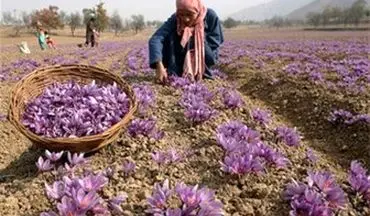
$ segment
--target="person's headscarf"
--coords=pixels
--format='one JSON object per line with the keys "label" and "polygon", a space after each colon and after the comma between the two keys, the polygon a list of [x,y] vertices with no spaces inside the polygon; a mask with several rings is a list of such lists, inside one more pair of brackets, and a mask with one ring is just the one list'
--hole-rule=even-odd
{"label": "person's headscarf", "polygon": [[198,15],[196,19],[197,20],[193,20],[194,26],[190,27],[186,26],[184,22],[177,15],[177,31],[180,36],[182,36],[181,44],[184,49],[191,37],[194,36],[195,48],[194,50],[188,50],[185,58],[183,76],[191,76],[191,78],[196,78],[201,79],[205,71],[205,45],[204,20],[206,16],[207,10],[202,1],[203,0],[177,0],[176,3],[177,10],[185,10],[190,11]]}

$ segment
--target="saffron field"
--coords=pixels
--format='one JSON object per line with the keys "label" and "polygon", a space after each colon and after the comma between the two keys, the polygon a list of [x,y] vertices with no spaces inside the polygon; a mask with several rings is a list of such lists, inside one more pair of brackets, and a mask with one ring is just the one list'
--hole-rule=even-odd
{"label": "saffron field", "polygon": [[[78,48],[76,44],[61,43],[56,50],[39,51],[36,46],[31,46],[32,55],[21,55],[15,46],[1,44],[0,102],[0,215],[166,215],[170,216],[191,215],[264,215],[355,215],[370,215],[370,45],[365,33],[334,33],[244,32],[235,31],[226,33],[226,41],[220,50],[219,64],[213,69],[215,80],[207,80],[202,83],[191,83],[186,79],[170,77],[169,85],[154,84],[155,73],[148,66],[148,49],[146,40],[102,41],[98,48]],[[139,108],[134,118],[117,141],[93,154],[53,153],[34,147],[31,142],[16,130],[7,119],[7,114],[12,86],[23,77],[39,67],[59,64],[86,64],[100,66],[120,75],[133,87],[139,102]],[[82,136],[101,132],[120,119],[125,110],[113,110],[125,103],[124,97],[114,85],[104,88],[93,83],[83,86],[58,83],[32,103],[24,116],[24,124],[36,134],[54,137]],[[73,122],[62,116],[58,116],[53,103],[57,95],[66,97],[57,101],[67,104],[66,113],[85,106],[103,116],[109,112],[110,118],[100,122],[91,121],[82,114],[77,114]],[[121,96],[114,103],[108,100],[109,94]],[[97,109],[98,102],[115,105]],[[77,98],[88,93],[87,99]],[[72,101],[83,101],[78,106]]]}

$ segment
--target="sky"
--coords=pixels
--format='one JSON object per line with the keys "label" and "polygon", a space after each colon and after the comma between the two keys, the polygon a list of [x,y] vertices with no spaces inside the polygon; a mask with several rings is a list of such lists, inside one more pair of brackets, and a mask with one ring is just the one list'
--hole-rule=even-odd
{"label": "sky", "polygon": [[[123,18],[127,18],[134,14],[143,14],[147,20],[166,20],[171,14],[175,12],[175,0],[104,0],[107,9],[109,14],[112,14],[114,10],[117,10]],[[83,8],[90,8],[100,2],[100,0],[1,0],[0,9],[2,11],[12,11],[15,9],[18,11],[30,11],[37,9],[48,7],[50,5],[56,5],[62,10],[70,12],[78,11],[81,12]],[[229,15],[242,9],[252,6],[271,1],[272,0],[203,0],[207,7],[214,9],[221,18],[225,18]]]}

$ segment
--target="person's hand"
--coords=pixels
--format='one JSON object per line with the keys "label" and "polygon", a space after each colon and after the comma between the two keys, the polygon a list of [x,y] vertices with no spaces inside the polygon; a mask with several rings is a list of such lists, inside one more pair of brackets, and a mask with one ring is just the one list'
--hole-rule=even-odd
{"label": "person's hand", "polygon": [[160,63],[157,63],[156,75],[157,81],[161,83],[161,84],[165,84],[167,83],[168,75],[166,70],[162,62],[158,62]]}

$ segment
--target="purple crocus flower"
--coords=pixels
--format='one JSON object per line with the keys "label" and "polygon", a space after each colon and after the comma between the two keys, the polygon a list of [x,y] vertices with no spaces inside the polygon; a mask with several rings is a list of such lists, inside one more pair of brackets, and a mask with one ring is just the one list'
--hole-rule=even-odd
{"label": "purple crocus flower", "polygon": [[165,180],[162,186],[158,183],[155,184],[152,196],[148,198],[148,202],[151,207],[152,208],[148,210],[148,213],[159,213],[163,211],[166,207],[167,203],[167,201],[172,194],[173,192],[169,187],[169,183],[168,179],[166,180]]}
{"label": "purple crocus flower", "polygon": [[59,152],[57,153],[48,151],[47,149],[45,152],[45,155],[50,161],[55,162],[57,161],[63,156],[64,152],[64,151]]}
{"label": "purple crocus flower", "polygon": [[166,213],[164,214],[167,216],[182,216],[183,214],[182,210],[178,208],[174,209],[167,209]]}
{"label": "purple crocus flower", "polygon": [[316,172],[314,173],[310,172],[308,179],[308,184],[303,183],[294,181],[288,185],[284,193],[284,198],[289,201],[292,209],[289,215],[310,215],[317,216],[326,215],[330,216],[333,215],[334,210],[341,209],[345,208],[346,201],[345,196],[343,191],[335,182],[334,178],[330,173],[324,172]]}
{"label": "purple crocus flower", "polygon": [[163,152],[155,152],[152,154],[152,158],[156,163],[160,165],[172,163],[178,162],[184,159],[184,154],[186,153],[181,153],[179,152],[175,149],[170,149],[170,150]]}
{"label": "purple crocus flower", "polygon": [[65,216],[73,215],[74,216],[82,216],[86,213],[78,211],[78,208],[76,204],[72,198],[65,196],[64,196],[61,201],[61,203],[58,203],[57,206],[60,215]]}
{"label": "purple crocus flower", "polygon": [[181,77],[176,76],[172,76],[169,78],[170,84],[171,86],[175,88],[179,88],[182,89],[191,84],[191,81],[189,79]]}
{"label": "purple crocus flower", "polygon": [[53,211],[49,211],[47,212],[43,212],[39,215],[42,216],[60,216],[58,214]]}
{"label": "purple crocus flower", "polygon": [[306,152],[306,158],[312,163],[316,163],[318,159],[317,157],[312,150],[312,149],[309,148]]}
{"label": "purple crocus flower", "polygon": [[73,155],[69,152],[68,151],[67,156],[68,160],[70,164],[70,165],[74,166],[80,164],[82,164],[86,162],[86,159],[84,157],[84,153],[79,153],[81,154],[75,153]]}
{"label": "purple crocus flower", "polygon": [[85,212],[85,213],[89,210],[91,210],[98,204],[100,200],[98,195],[97,195],[95,191],[86,192],[82,189],[80,189],[76,191],[72,191],[72,198],[75,204],[80,212]]}
{"label": "purple crocus flower", "polygon": [[125,194],[126,195],[122,195],[115,197],[108,201],[108,206],[111,210],[113,213],[118,214],[123,214],[123,210],[121,206],[120,205],[127,199],[127,195]]}
{"label": "purple crocus flower", "polygon": [[221,95],[223,104],[224,104],[226,108],[231,109],[236,109],[242,107],[244,104],[244,102],[241,95],[235,90],[231,90],[223,88],[222,87],[219,91]]}
{"label": "purple crocus flower", "polygon": [[255,121],[261,125],[266,126],[270,123],[271,119],[271,115],[270,112],[257,108],[257,109],[252,110],[251,115],[254,121]]}
{"label": "purple crocus flower", "polygon": [[186,107],[185,110],[184,114],[187,119],[193,123],[198,124],[206,121],[210,119],[216,115],[217,113],[215,110],[205,103],[203,102],[194,101]]}
{"label": "purple crocus flower", "polygon": [[330,173],[326,172],[310,172],[308,178],[308,184],[310,187],[317,186],[322,192],[326,194],[326,199],[330,202],[330,206],[337,208],[344,208],[346,203],[346,200],[344,192],[336,183],[334,178]]}
{"label": "purple crocus flower", "polygon": [[135,137],[139,136],[140,135],[144,136],[158,140],[163,138],[164,137],[164,133],[162,132],[157,128],[156,127],[156,122],[155,118],[151,117],[152,118],[144,119],[136,119],[132,121],[128,128],[128,132],[130,136]]}
{"label": "purple crocus flower", "polygon": [[[204,216],[215,215],[224,215],[222,208],[223,208],[222,203],[216,200],[215,196],[213,191],[206,188],[199,188],[199,185],[194,186],[189,186],[183,183],[178,183],[174,189],[170,189],[168,180],[166,180],[161,187],[157,182],[154,187],[153,194],[148,200],[150,208],[145,212],[155,215],[169,215],[173,216],[190,215],[200,215]],[[169,208],[167,201],[171,198],[178,198],[179,202],[178,206],[171,206],[175,208]]]}
{"label": "purple crocus flower", "polygon": [[247,145],[252,144],[256,144],[261,141],[260,140],[260,136],[258,132],[251,129],[242,123],[238,121],[230,121],[230,122],[220,125],[217,129],[216,139],[219,145],[220,145],[228,152],[243,152],[247,146]]}
{"label": "purple crocus flower", "polygon": [[300,144],[301,139],[300,136],[296,130],[296,129],[285,127],[278,127],[277,130],[276,128],[277,138],[284,142],[287,145],[292,147],[295,146],[299,146]]}
{"label": "purple crocus flower", "polygon": [[45,185],[46,193],[49,199],[59,200],[64,196],[66,188],[64,182],[62,181],[55,181],[52,186],[49,186],[49,185],[45,183]]}
{"label": "purple crocus flower", "polygon": [[354,191],[358,193],[360,195],[362,195],[363,199],[369,203],[370,203],[370,175],[368,175],[367,171],[363,168],[362,164],[357,161],[352,161],[350,170],[348,178],[348,181]]}
{"label": "purple crocus flower", "polygon": [[42,156],[41,155],[36,163],[37,168],[38,167],[39,172],[44,172],[52,170],[54,167],[53,163],[52,165],[49,159],[44,160]]}
{"label": "purple crocus flower", "polygon": [[130,173],[131,173],[135,172],[136,168],[136,164],[134,162],[130,161],[125,161],[122,166],[122,170],[127,177]]}
{"label": "purple crocus flower", "polygon": [[100,174],[95,175],[91,174],[79,180],[79,182],[81,186],[84,190],[88,192],[91,191],[100,191],[108,182],[109,181],[104,175]]}
{"label": "purple crocus flower", "polygon": [[98,204],[94,206],[91,210],[91,212],[95,215],[110,215],[109,210],[106,208],[108,207],[106,207],[100,203],[98,203]]}
{"label": "purple crocus flower", "polygon": [[208,102],[212,100],[214,96],[215,95],[211,92],[209,90],[204,84],[198,83],[193,83],[191,84],[186,86],[184,90],[184,94],[187,95],[194,95],[199,98],[201,98],[203,102]]}
{"label": "purple crocus flower", "polygon": [[139,104],[139,112],[143,114],[144,113],[151,107],[154,105],[155,101],[155,95],[153,91],[149,86],[145,85],[134,85],[133,88],[134,91]]}
{"label": "purple crocus flower", "polygon": [[165,153],[161,152],[156,152],[152,154],[152,159],[158,164],[166,164],[167,162],[167,155]]}
{"label": "purple crocus flower", "polygon": [[103,173],[105,177],[110,178],[112,178],[115,172],[115,170],[113,166],[110,166],[106,168]]}
{"label": "purple crocus flower", "polygon": [[241,156],[237,154],[233,154],[229,156],[226,156],[223,163],[222,164],[222,170],[225,172],[233,174],[240,175],[248,173],[255,173],[257,174],[263,172],[264,168],[263,164],[260,161],[260,160],[252,155],[245,155]]}

